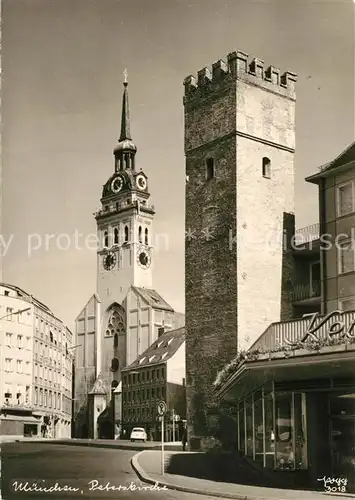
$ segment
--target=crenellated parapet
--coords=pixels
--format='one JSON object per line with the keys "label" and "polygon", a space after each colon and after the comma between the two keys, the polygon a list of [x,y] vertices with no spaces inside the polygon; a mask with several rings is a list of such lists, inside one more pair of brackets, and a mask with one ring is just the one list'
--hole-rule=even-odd
{"label": "crenellated parapet", "polygon": [[272,65],[265,68],[263,60],[258,58],[249,59],[249,55],[241,51],[235,51],[227,54],[227,62],[220,60],[212,64],[212,69],[205,67],[197,72],[197,78],[191,74],[184,80],[185,94],[185,99],[206,95],[210,92],[222,87],[226,84],[239,80],[245,81],[253,85],[262,87],[266,90],[278,93],[292,99],[296,98],[295,91],[297,76],[294,72],[287,71],[281,74],[280,70]]}

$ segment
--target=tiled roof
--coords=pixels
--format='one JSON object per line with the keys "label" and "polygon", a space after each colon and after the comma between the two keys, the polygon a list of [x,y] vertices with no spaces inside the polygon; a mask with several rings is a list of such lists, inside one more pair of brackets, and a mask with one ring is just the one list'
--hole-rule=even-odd
{"label": "tiled roof", "polygon": [[160,294],[158,294],[155,290],[151,289],[132,286],[132,290],[133,289],[151,306],[157,309],[160,309],[169,311],[174,312],[173,308],[162,298]]}
{"label": "tiled roof", "polygon": [[177,329],[168,331],[162,335],[145,351],[130,365],[121,371],[128,371],[137,368],[143,368],[147,366],[158,364],[162,362],[165,362],[173,356],[185,340],[185,328],[184,327]]}

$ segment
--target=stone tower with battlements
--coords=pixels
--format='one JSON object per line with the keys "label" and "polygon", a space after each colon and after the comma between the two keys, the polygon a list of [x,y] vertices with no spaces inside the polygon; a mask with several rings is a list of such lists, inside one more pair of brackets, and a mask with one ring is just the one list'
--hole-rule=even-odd
{"label": "stone tower with battlements", "polygon": [[262,59],[249,60],[248,54],[238,51],[228,54],[227,62],[220,60],[212,65],[212,71],[207,68],[198,71],[197,78],[189,75],[184,82],[186,181],[186,244],[185,248],[187,411],[189,438],[207,436],[211,427],[213,408],[213,382],[218,370],[234,357],[238,350],[247,348],[255,341],[271,322],[289,318],[292,313],[288,299],[287,285],[292,271],[292,259],[284,244],[294,230],[295,87],[296,75],[290,72],[282,73],[272,65],[265,69]]}

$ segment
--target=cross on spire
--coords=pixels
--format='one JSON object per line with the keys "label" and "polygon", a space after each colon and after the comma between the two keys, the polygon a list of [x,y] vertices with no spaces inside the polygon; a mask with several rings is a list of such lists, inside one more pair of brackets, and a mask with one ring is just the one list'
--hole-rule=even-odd
{"label": "cross on spire", "polygon": [[124,85],[126,86],[128,83],[128,70],[125,68],[123,72],[124,78]]}

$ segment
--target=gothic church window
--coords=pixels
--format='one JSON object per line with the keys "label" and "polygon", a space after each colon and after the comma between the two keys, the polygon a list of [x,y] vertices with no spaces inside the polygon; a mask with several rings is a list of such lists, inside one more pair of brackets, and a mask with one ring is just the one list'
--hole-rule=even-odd
{"label": "gothic church window", "polygon": [[119,242],[119,233],[118,228],[115,228],[114,231],[114,244],[118,244]]}
{"label": "gothic church window", "polygon": [[139,239],[139,243],[142,243],[142,228],[143,227],[139,226],[138,235]]}
{"label": "gothic church window", "polygon": [[271,175],[271,162],[269,158],[265,157],[263,157],[262,162],[262,174],[264,178],[266,178],[270,179]]}
{"label": "gothic church window", "polygon": [[148,235],[148,228],[146,228],[145,231],[145,245],[148,245],[149,244]]}
{"label": "gothic church window", "polygon": [[212,158],[207,158],[206,163],[206,177],[207,181],[213,179],[215,176],[214,159]]}
{"label": "gothic church window", "polygon": [[104,247],[108,247],[108,233],[106,230],[104,233]]}
{"label": "gothic church window", "polygon": [[129,230],[128,226],[125,226],[124,232],[125,234],[125,242],[128,242],[129,240]]}
{"label": "gothic church window", "polygon": [[115,333],[114,336],[114,348],[117,348],[118,346],[118,333]]}

